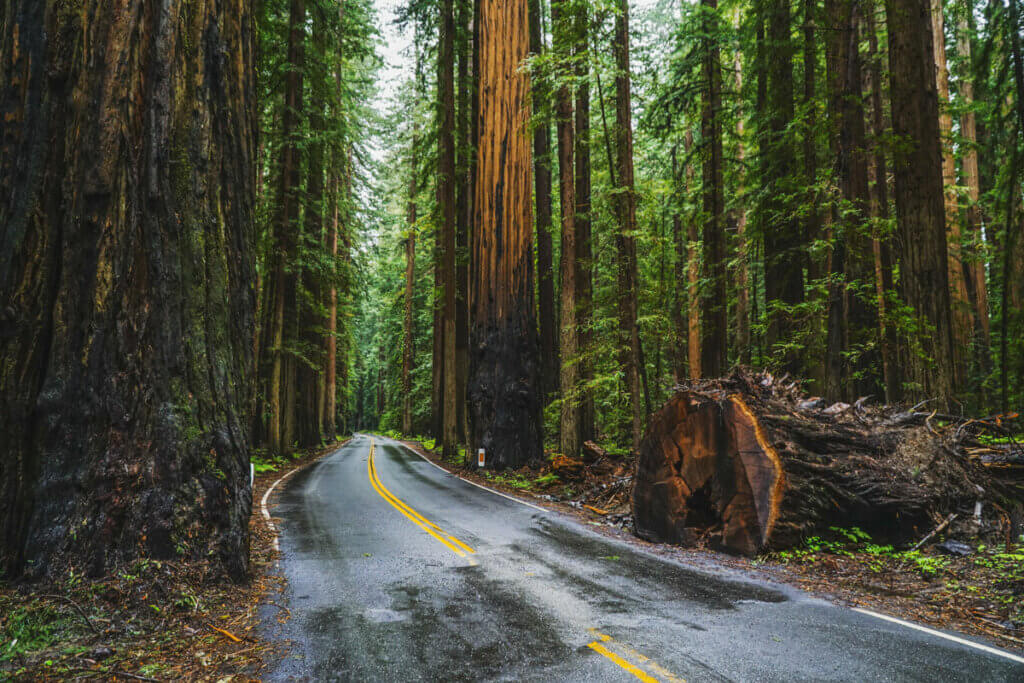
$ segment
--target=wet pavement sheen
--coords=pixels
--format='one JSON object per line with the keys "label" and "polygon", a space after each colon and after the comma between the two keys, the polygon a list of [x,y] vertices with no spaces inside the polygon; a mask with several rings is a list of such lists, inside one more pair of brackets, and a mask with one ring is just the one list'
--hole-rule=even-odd
{"label": "wet pavement sheen", "polygon": [[557,512],[541,511],[481,489],[445,473],[395,441],[359,435],[341,449],[285,481],[271,513],[280,519],[281,571],[290,582],[284,597],[291,617],[279,625],[279,605],[263,606],[266,637],[289,642],[286,655],[269,672],[267,680],[363,681],[1024,681],[1024,665],[818,600],[793,589],[761,582],[724,568],[693,567],[658,557],[604,536]]}

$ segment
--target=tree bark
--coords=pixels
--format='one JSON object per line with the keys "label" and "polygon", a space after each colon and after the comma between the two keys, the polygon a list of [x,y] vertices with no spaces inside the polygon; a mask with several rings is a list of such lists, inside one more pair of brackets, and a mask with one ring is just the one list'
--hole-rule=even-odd
{"label": "tree bark", "polygon": [[704,147],[703,172],[703,201],[705,220],[702,231],[704,278],[708,283],[701,293],[701,371],[703,376],[716,377],[724,374],[728,365],[728,320],[726,270],[726,247],[724,217],[724,193],[721,106],[721,79],[720,50],[715,30],[717,23],[717,0],[702,0],[704,30],[703,63],[703,78],[705,86],[702,108],[702,143]]}
{"label": "tree bark", "polygon": [[534,302],[531,197],[531,161],[527,101],[529,82],[520,65],[528,54],[528,11],[526,0],[481,0],[479,32],[479,129],[475,197],[475,233],[470,269],[471,352],[468,389],[471,453],[484,448],[488,466],[499,468],[518,466],[542,456],[541,396],[538,377],[539,353]]}
{"label": "tree bark", "polygon": [[580,443],[595,439],[596,418],[593,392],[588,385],[594,380],[593,358],[593,265],[591,203],[591,152],[590,141],[591,121],[589,49],[590,18],[586,3],[577,3],[575,21],[577,40],[575,52],[578,84],[575,109],[576,217],[577,252],[575,277],[578,293],[577,320],[579,328],[579,373],[583,386],[580,398]]}
{"label": "tree bark", "polygon": [[419,140],[418,126],[414,125],[410,155],[410,174],[407,210],[407,231],[405,249],[405,277],[403,329],[402,400],[402,433],[410,436],[413,432],[411,402],[413,365],[415,360],[413,326],[413,303],[415,288],[415,261],[418,212],[417,199],[418,189],[417,176],[418,172],[417,151]]}
{"label": "tree bark", "polygon": [[949,73],[946,56],[943,8],[943,0],[931,0],[931,23],[935,64],[935,76],[939,107],[939,124],[942,164],[944,210],[947,239],[950,292],[952,309],[954,368],[958,384],[963,384],[966,377],[967,352],[972,338],[973,322],[962,254],[962,235],[959,205],[956,187],[956,163],[953,150],[952,127],[952,117],[950,110]]}
{"label": "tree bark", "polygon": [[[733,210],[733,215],[737,239],[737,250],[735,272],[736,303],[735,314],[735,339],[737,354],[740,363],[749,364],[751,359],[750,346],[750,322],[748,257],[747,242],[747,210],[742,204]],[[745,123],[742,104],[738,104],[735,117],[737,168],[737,194],[743,198],[745,192]],[[742,66],[739,51],[734,54],[734,70],[735,86],[738,102],[742,103]]]}
{"label": "tree bark", "polygon": [[642,437],[645,413],[644,408],[642,355],[638,324],[637,260],[635,236],[636,232],[636,204],[633,159],[633,139],[631,109],[631,85],[629,47],[629,17],[628,0],[618,0],[613,43],[616,62],[616,142],[618,177],[616,204],[619,222],[619,230],[616,236],[618,263],[619,307],[622,359],[631,406],[633,449],[638,448]]}
{"label": "tree bark", "polygon": [[0,109],[5,113],[0,142],[0,358],[0,559],[5,577],[60,578],[69,568],[97,577],[140,557],[210,559],[215,568],[241,580],[247,572],[250,504],[248,407],[252,389],[255,297],[254,222],[257,146],[254,23],[250,3],[242,0],[197,6],[167,1],[158,12],[142,1],[78,3],[74,12],[61,3],[20,0],[6,3],[0,46]]}
{"label": "tree bark", "polygon": [[[687,234],[688,248],[687,281],[688,316],[687,320],[688,334],[687,350],[688,354],[689,376],[692,380],[702,378],[702,354],[700,276],[699,229],[696,219],[692,218],[688,222]],[[693,149],[693,132],[687,128],[684,137],[684,148],[687,159],[692,159]],[[695,174],[692,161],[686,165],[685,175],[687,192],[694,186]]]}
{"label": "tree bark", "polygon": [[904,247],[900,263],[902,296],[925,327],[918,340],[924,353],[912,353],[908,364],[909,378],[916,386],[912,394],[926,398],[938,398],[941,404],[948,404],[954,397],[956,390],[944,207],[943,202],[942,165],[938,123],[939,111],[934,72],[935,67],[931,30],[922,31],[921,26],[931,26],[930,4],[928,0],[886,0],[888,30],[893,130],[900,143],[894,158],[895,197],[898,233]]}
{"label": "tree bark", "polygon": [[[546,401],[558,388],[560,351],[558,343],[559,339],[555,316],[554,271],[552,236],[552,189],[550,95],[548,86],[537,79],[532,79],[533,114],[537,119],[533,137],[538,283],[538,300],[541,365],[541,387]],[[529,0],[530,22],[530,52],[534,55],[542,55],[545,51],[543,34],[541,0]]]}
{"label": "tree bark", "polygon": [[672,320],[675,334],[673,360],[673,379],[676,384],[682,383],[688,375],[687,370],[688,330],[686,317],[684,311],[688,301],[688,236],[683,224],[682,207],[686,193],[683,178],[683,173],[678,161],[678,144],[674,144],[671,151],[671,157],[673,180],[672,211],[672,226],[675,251]]}
{"label": "tree bark", "polygon": [[[768,347],[789,341],[793,331],[793,323],[785,309],[798,305],[804,301],[803,269],[793,265],[803,262],[801,231],[793,215],[791,203],[787,198],[792,192],[795,157],[794,146],[788,129],[794,117],[791,23],[789,0],[768,0],[767,5],[767,34],[770,56],[767,60],[767,132],[765,147],[762,151],[765,177],[771,188],[765,209],[768,225],[764,237],[765,259],[765,288],[769,316]],[[789,371],[799,375],[803,365],[796,353],[788,352],[781,364]],[[773,311],[773,305],[782,307]]]}
{"label": "tree bark", "polygon": [[566,80],[571,76],[572,23],[573,18],[566,9],[566,0],[553,0],[551,6],[553,30],[553,54],[555,61],[555,75],[559,82],[555,95],[555,118],[558,148],[561,219],[560,292],[560,325],[559,346],[561,357],[559,376],[561,401],[560,416],[560,452],[573,459],[578,455],[581,447],[580,408],[578,392],[579,378],[577,300],[577,263],[575,149],[572,94]]}
{"label": "tree bark", "polygon": [[458,396],[455,347],[457,307],[456,276],[456,234],[457,230],[455,120],[455,31],[454,0],[441,0],[437,93],[438,99],[438,168],[437,197],[439,220],[444,310],[443,317],[443,417],[442,441],[444,457],[453,457],[457,451],[459,436],[457,400]]}
{"label": "tree bark", "polygon": [[870,372],[862,353],[860,363],[852,367],[847,359],[852,337],[868,332],[873,337],[876,326],[861,298],[850,290],[851,283],[873,282],[873,251],[862,230],[868,215],[869,191],[859,43],[859,4],[853,0],[826,0],[826,14],[832,20],[827,43],[827,66],[831,149],[836,162],[834,169],[840,197],[832,216],[833,236],[829,293],[824,395],[833,400],[854,400],[860,384],[867,384],[854,378]]}
{"label": "tree bark", "polygon": [[[890,318],[890,297],[894,290],[892,235],[876,227],[872,247],[875,270],[875,288],[878,311],[879,333],[879,344],[883,373],[885,402],[893,405],[901,399],[901,382],[898,359],[898,342],[895,325]],[[882,66],[873,11],[867,11],[865,15],[865,25],[868,36],[870,92],[872,110],[871,127],[873,153],[868,171],[873,175],[871,207],[872,217],[884,223],[889,217],[888,169],[883,139],[886,133],[882,96]]]}
{"label": "tree bark", "polygon": [[964,148],[962,156],[962,183],[967,189],[966,228],[968,239],[975,249],[970,263],[966,264],[967,278],[975,322],[975,329],[978,340],[980,365],[986,371],[990,366],[991,329],[984,252],[980,198],[980,182],[978,136],[976,115],[973,109],[974,101],[973,69],[969,24],[966,15],[962,15],[957,27],[958,37],[957,41],[959,57],[963,66],[959,81],[959,93],[965,107],[960,119],[960,132]]}

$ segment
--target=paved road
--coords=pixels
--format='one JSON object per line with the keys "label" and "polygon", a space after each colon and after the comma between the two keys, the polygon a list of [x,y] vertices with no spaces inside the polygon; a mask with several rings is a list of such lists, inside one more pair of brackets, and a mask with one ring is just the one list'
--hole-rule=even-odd
{"label": "paved road", "polygon": [[268,676],[272,680],[414,681],[418,680],[585,681],[933,681],[1024,681],[1024,664],[821,601],[785,587],[760,583],[725,570],[715,573],[665,560],[605,537],[564,516],[514,502],[449,475],[396,442],[361,435],[330,456],[285,481],[271,499],[272,513],[280,519],[282,568],[290,583],[287,596],[291,617],[285,624],[268,626],[269,635],[292,641],[291,651]]}

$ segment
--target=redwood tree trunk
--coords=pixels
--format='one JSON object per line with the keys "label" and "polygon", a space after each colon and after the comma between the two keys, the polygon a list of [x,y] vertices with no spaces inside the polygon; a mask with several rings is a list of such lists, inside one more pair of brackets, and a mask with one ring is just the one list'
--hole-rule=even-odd
{"label": "redwood tree trunk", "polygon": [[619,0],[615,23],[614,49],[616,60],[616,141],[618,176],[617,210],[619,215],[619,231],[616,236],[618,260],[620,326],[623,337],[623,364],[631,405],[632,427],[632,444],[635,452],[642,438],[645,412],[642,390],[644,370],[638,324],[637,260],[635,239],[636,227],[636,204],[633,159],[633,140],[631,110],[631,89],[629,43],[629,19],[628,0]]}
{"label": "redwood tree trunk", "polygon": [[470,268],[470,307],[471,335],[468,392],[471,453],[485,448],[488,466],[500,468],[519,465],[542,456],[538,345],[533,288],[533,276],[530,142],[527,136],[529,81],[520,64],[528,55],[528,0],[481,0],[479,36],[479,126],[475,195],[475,231]]}
{"label": "redwood tree trunk", "polygon": [[567,11],[566,0],[552,0],[553,51],[556,61],[556,73],[563,81],[555,93],[555,118],[557,130],[561,219],[561,241],[560,324],[559,347],[562,358],[559,376],[561,402],[560,419],[560,450],[563,455],[574,458],[580,450],[580,410],[577,392],[579,381],[577,301],[577,247],[576,220],[575,149],[572,93],[564,80],[570,76],[568,59],[570,55],[572,33],[570,29],[572,18]]}
{"label": "redwood tree trunk", "polygon": [[[559,365],[560,356],[555,318],[555,295],[552,229],[552,204],[551,127],[548,89],[538,80],[532,81],[533,113],[539,120],[534,131],[533,144],[536,215],[538,302],[541,365],[541,387],[545,400],[558,389]],[[541,0],[529,0],[530,24],[530,52],[535,55],[542,55],[545,50],[541,13]]]}
{"label": "redwood tree trunk", "polygon": [[0,142],[0,300],[3,304],[0,349],[0,558],[5,576],[60,576],[68,567],[97,576],[139,556],[206,558],[239,579],[247,572],[250,503],[247,404],[251,395],[255,299],[254,222],[257,140],[255,113],[254,24],[249,1],[241,0],[196,6],[172,0],[160,11],[139,0],[112,3],[89,0],[70,12],[62,3],[18,0],[5,6],[0,49],[0,106],[4,119]]}
{"label": "redwood tree trunk", "polygon": [[902,296],[928,330],[919,336],[925,355],[914,354],[908,363],[909,377],[918,387],[914,393],[922,397],[937,397],[944,403],[952,399],[956,389],[944,210],[941,153],[939,135],[939,111],[935,80],[932,32],[921,28],[930,26],[930,0],[886,0],[888,26],[893,132],[902,141],[894,157],[895,198],[898,232],[903,248],[900,264]]}
{"label": "redwood tree trunk", "polygon": [[409,193],[407,211],[407,232],[405,250],[405,279],[403,332],[402,399],[402,433],[410,436],[413,431],[411,406],[412,382],[412,373],[414,360],[413,333],[413,301],[415,289],[415,265],[417,209],[417,148],[419,143],[418,129],[413,132],[410,167]]}
{"label": "redwood tree trunk", "polygon": [[[576,147],[576,233],[577,237],[576,282],[578,290],[578,311],[580,366],[580,378],[585,386],[594,379],[592,354],[593,338],[592,330],[593,316],[593,266],[591,218],[591,192],[590,103],[589,32],[590,26],[589,13],[585,3],[577,3],[575,21],[577,37],[576,49],[578,88],[576,95],[575,117],[576,129],[575,141]],[[595,439],[596,414],[592,389],[584,388],[581,393],[580,420],[580,443]]]}
{"label": "redwood tree trunk", "polygon": [[721,108],[721,80],[720,49],[713,28],[717,23],[717,0],[702,0],[705,32],[705,44],[703,48],[703,77],[705,88],[702,110],[702,138],[706,147],[703,166],[703,202],[705,218],[702,235],[704,276],[708,284],[701,293],[701,372],[704,377],[718,377],[726,371],[728,363],[728,323],[724,210],[724,188]]}
{"label": "redwood tree trunk", "polygon": [[440,35],[438,54],[438,175],[437,188],[444,310],[443,319],[443,452],[446,458],[453,456],[457,450],[459,432],[457,403],[458,395],[456,356],[456,320],[457,314],[456,269],[456,236],[457,222],[456,189],[455,108],[454,59],[455,31],[454,0],[441,0]]}

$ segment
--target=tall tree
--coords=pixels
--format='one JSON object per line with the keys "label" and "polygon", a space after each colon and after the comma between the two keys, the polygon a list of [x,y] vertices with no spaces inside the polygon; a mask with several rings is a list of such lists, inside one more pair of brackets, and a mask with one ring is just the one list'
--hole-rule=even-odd
{"label": "tall tree", "polygon": [[413,302],[415,290],[415,264],[418,211],[417,199],[418,189],[417,177],[418,173],[417,150],[419,143],[419,135],[418,126],[414,123],[410,154],[410,174],[407,205],[407,227],[405,249],[405,275],[402,360],[402,433],[408,435],[413,434],[412,413],[411,407],[412,399],[412,373],[415,356],[414,349],[413,322]]}
{"label": "tall tree", "polygon": [[966,264],[968,290],[970,294],[982,367],[987,367],[989,363],[988,355],[991,342],[991,333],[982,225],[977,117],[974,108],[974,87],[969,15],[971,7],[961,9],[957,30],[957,50],[961,65],[959,77],[959,93],[964,107],[960,119],[960,135],[964,144],[961,164],[962,174],[961,184],[967,188],[966,227],[967,238],[974,248],[970,262]]}
{"label": "tall tree", "polygon": [[575,12],[576,45],[575,52],[577,84],[575,109],[576,217],[576,269],[575,278],[578,291],[577,320],[579,327],[579,375],[583,386],[580,399],[580,421],[581,443],[595,438],[595,412],[594,395],[590,385],[594,378],[593,347],[593,265],[591,199],[591,149],[590,144],[591,112],[589,49],[590,18],[587,3],[577,2]]}
{"label": "tall tree", "polygon": [[952,130],[952,115],[950,109],[949,73],[946,54],[943,0],[931,0],[931,27],[933,35],[936,86],[939,104],[939,126],[942,155],[942,172],[944,188],[944,211],[947,236],[948,261],[954,344],[954,370],[961,384],[965,376],[966,353],[971,341],[973,327],[972,310],[970,305],[962,253],[962,234],[956,182],[956,161],[954,156]]}
{"label": "tall tree", "polygon": [[956,388],[944,209],[938,99],[934,74],[935,65],[931,31],[919,28],[931,25],[930,0],[886,0],[893,132],[899,143],[894,156],[893,168],[897,226],[903,248],[900,263],[900,285],[903,297],[925,328],[915,341],[922,347],[920,352],[909,354],[908,375],[913,384],[912,394],[936,398],[947,405],[954,397]]}
{"label": "tall tree", "polygon": [[574,457],[579,453],[581,441],[580,409],[577,393],[579,383],[577,299],[577,262],[575,149],[572,93],[567,80],[573,75],[570,61],[573,36],[573,15],[569,13],[566,0],[552,0],[553,53],[556,60],[555,119],[557,133],[561,219],[560,318],[559,348],[562,356],[559,378],[561,399],[560,420],[560,447],[563,454]]}
{"label": "tall tree", "polygon": [[456,367],[456,328],[457,306],[456,277],[456,241],[457,219],[456,192],[456,153],[455,136],[456,132],[455,69],[455,27],[454,0],[441,0],[440,33],[439,37],[437,94],[438,100],[438,167],[437,196],[444,304],[442,317],[443,335],[443,450],[445,457],[451,457],[457,452],[459,433],[457,399],[459,394]]}
{"label": "tall tree", "polygon": [[257,140],[255,115],[254,22],[249,1],[189,6],[174,1],[155,13],[143,2],[91,3],[80,12],[36,0],[18,0],[5,4],[0,41],[0,108],[5,113],[0,145],[0,301],[4,302],[0,320],[0,558],[5,576],[59,576],[70,566],[96,577],[140,556],[208,558],[238,579],[247,571],[250,502],[248,409],[251,396],[256,275],[253,254]]}
{"label": "tall tree", "polygon": [[[541,78],[535,78],[531,80],[533,108],[535,123],[533,143],[536,221],[538,287],[538,301],[542,390],[546,398],[556,390],[559,373],[559,333],[556,329],[552,232],[552,199],[551,124],[549,98],[549,90]],[[529,0],[530,24],[530,52],[534,55],[543,55],[545,51],[543,32],[543,13],[541,0]]]}
{"label": "tall tree", "polygon": [[724,374],[728,365],[728,318],[726,268],[726,238],[725,234],[721,88],[722,84],[720,59],[718,11],[717,0],[702,0],[703,62],[703,79],[704,85],[701,120],[701,135],[703,150],[703,199],[704,223],[702,232],[704,277],[706,284],[701,293],[701,372],[703,376],[716,377]]}
{"label": "tall tree", "polygon": [[294,344],[294,328],[288,323],[295,316],[296,290],[295,260],[298,244],[299,223],[301,212],[301,163],[300,132],[304,100],[305,31],[306,13],[304,0],[290,0],[287,67],[285,78],[284,111],[282,117],[282,136],[278,206],[274,229],[274,272],[272,284],[273,304],[268,352],[271,356],[267,397],[269,420],[267,435],[268,449],[274,453],[282,453],[292,441],[294,418],[294,358],[285,348]]}
{"label": "tall tree", "polygon": [[855,0],[826,0],[825,9],[832,22],[828,35],[826,55],[828,88],[829,131],[839,196],[833,205],[831,265],[828,282],[828,313],[824,393],[832,399],[850,399],[856,388],[848,356],[851,350],[851,335],[862,329],[874,330],[865,320],[868,316],[863,302],[850,284],[874,280],[867,271],[869,248],[862,231],[868,216],[869,191],[859,42],[860,4]]}
{"label": "tall tree", "polygon": [[[741,363],[749,365],[751,357],[749,282],[747,231],[748,218],[746,206],[740,205],[732,210],[737,242],[735,273],[736,304],[735,309],[735,336],[737,356]],[[738,165],[737,176],[737,192],[740,196],[744,195],[746,154],[745,147],[745,124],[742,100],[735,115],[736,152]],[[735,87],[738,98],[742,93],[743,87],[741,58],[738,50],[734,55],[733,67]]]}
{"label": "tall tree", "polygon": [[878,38],[874,15],[874,8],[869,8],[864,17],[869,49],[869,64],[868,73],[870,82],[872,154],[870,158],[869,179],[873,179],[871,186],[871,213],[876,222],[872,246],[875,275],[875,284],[879,329],[879,347],[882,366],[885,401],[891,404],[899,400],[901,388],[898,358],[898,343],[895,325],[890,315],[890,295],[894,291],[892,235],[886,226],[889,216],[888,167],[883,139],[886,131],[882,92],[882,58],[878,45]]}
{"label": "tall tree", "polygon": [[485,449],[490,467],[518,466],[542,455],[541,397],[538,377],[539,355],[534,300],[531,193],[531,162],[527,102],[529,82],[521,66],[528,53],[528,0],[481,0],[479,14],[479,125],[475,196],[475,231],[470,268],[471,345],[468,388],[471,450]]}
{"label": "tall tree", "polygon": [[[804,301],[804,286],[803,269],[793,265],[801,262],[802,235],[789,199],[792,194],[795,153],[793,142],[788,129],[794,117],[793,70],[793,53],[789,0],[765,0],[768,56],[766,60],[767,90],[767,132],[761,135],[763,147],[761,151],[766,184],[770,188],[765,207],[767,225],[764,231],[765,288],[769,315],[768,341],[769,347],[789,339],[794,329],[788,310]],[[800,360],[792,353],[788,353],[783,362],[788,371],[800,371]]]}
{"label": "tall tree", "polygon": [[632,112],[628,0],[617,0],[613,46],[616,64],[616,122],[617,180],[612,178],[617,190],[615,200],[620,230],[616,233],[619,308],[622,362],[630,399],[632,444],[635,452],[639,447],[645,420],[644,404],[649,404],[642,391],[644,370],[638,322],[638,275],[636,247],[636,206],[633,149]]}

